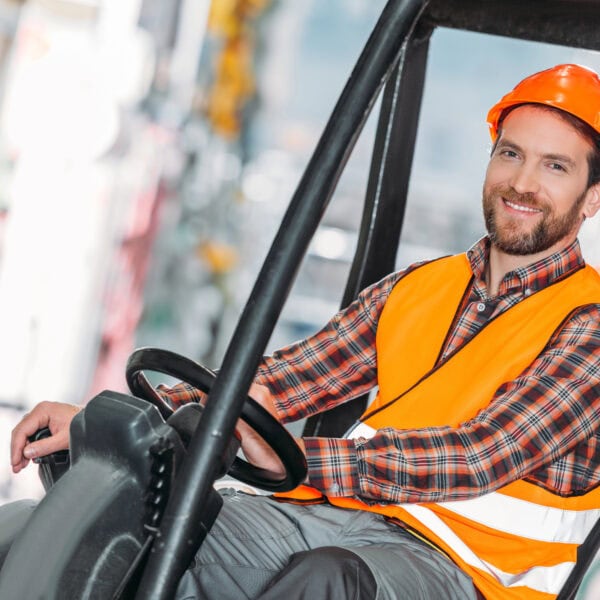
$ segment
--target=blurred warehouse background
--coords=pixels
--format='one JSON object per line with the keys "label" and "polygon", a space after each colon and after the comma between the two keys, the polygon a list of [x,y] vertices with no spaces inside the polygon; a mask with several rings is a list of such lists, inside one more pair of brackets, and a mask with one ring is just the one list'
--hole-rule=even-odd
{"label": "blurred warehouse background", "polygon": [[[42,400],[83,403],[103,389],[125,390],[124,366],[133,348],[146,345],[168,348],[217,368],[276,229],[326,121],[385,2],[381,0],[71,0],[0,0],[0,439],[4,467],[0,471],[0,500],[41,494],[35,470],[13,478],[7,461],[10,429],[28,407]],[[490,145],[485,120],[488,108],[523,76],[561,62],[576,62],[600,69],[597,53],[440,29],[433,36],[408,209],[397,265],[465,249],[484,233],[480,209],[481,186]],[[268,349],[276,347],[315,331],[338,307],[354,249],[366,186],[377,106],[355,149],[305,261]],[[600,266],[599,223],[589,222],[582,238],[587,261]]]}

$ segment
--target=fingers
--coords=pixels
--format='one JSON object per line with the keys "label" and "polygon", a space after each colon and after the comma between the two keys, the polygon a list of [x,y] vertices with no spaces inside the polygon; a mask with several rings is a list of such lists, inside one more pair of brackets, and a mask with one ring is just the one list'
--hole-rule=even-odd
{"label": "fingers", "polygon": [[[277,455],[257,432],[243,420],[239,419],[236,424],[236,428],[246,460],[256,466],[270,471],[274,474],[284,476],[286,471],[281,461]],[[250,387],[248,395],[277,419],[277,413],[274,401],[268,388],[262,384],[253,383]]]}
{"label": "fingers", "polygon": [[52,454],[54,452],[68,448],[69,441],[68,437],[69,431],[66,429],[56,433],[56,434],[38,441],[27,444],[23,450],[23,454],[26,459],[34,459]]}
{"label": "fingers", "polygon": [[243,421],[239,420],[237,426],[237,431],[241,439],[241,446],[246,460],[253,465],[271,472],[274,476],[284,476],[286,472],[285,467],[276,453],[262,437]]}
{"label": "fingers", "polygon": [[29,463],[29,459],[25,455],[24,449],[28,444],[28,437],[34,433],[39,429],[48,425],[48,416],[37,407],[30,413],[26,414],[20,422],[15,427],[12,432],[11,439],[11,464],[14,472],[17,473],[25,467]]}
{"label": "fingers", "polygon": [[[81,408],[70,404],[47,402],[41,402],[30,413],[26,414],[13,430],[11,438],[11,463],[13,472],[17,473],[27,466],[30,460],[67,448],[69,444],[69,432],[70,424],[73,418]],[[48,427],[51,433],[50,437],[30,443],[28,438],[43,427]]]}

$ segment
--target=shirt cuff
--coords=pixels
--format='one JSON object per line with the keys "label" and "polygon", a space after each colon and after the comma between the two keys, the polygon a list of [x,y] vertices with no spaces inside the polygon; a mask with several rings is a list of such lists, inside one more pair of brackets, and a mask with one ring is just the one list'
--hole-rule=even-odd
{"label": "shirt cuff", "polygon": [[355,443],[353,439],[333,438],[308,438],[303,438],[308,469],[308,483],[328,496],[351,497],[358,495],[360,491],[360,485],[357,454]]}
{"label": "shirt cuff", "polygon": [[171,405],[174,410],[185,404],[194,402],[199,403],[205,399],[206,395],[192,385],[185,382],[181,382],[171,387],[169,387],[163,384],[159,384],[156,389],[163,399]]}

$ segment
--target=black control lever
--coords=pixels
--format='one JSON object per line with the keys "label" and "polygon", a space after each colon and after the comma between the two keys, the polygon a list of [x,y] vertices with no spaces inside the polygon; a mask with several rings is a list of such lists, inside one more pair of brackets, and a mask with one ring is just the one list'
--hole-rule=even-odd
{"label": "black control lever", "polygon": [[[68,471],[70,464],[70,455],[68,450],[61,450],[51,454],[33,459],[33,462],[39,465],[39,476],[45,490],[48,491],[64,473]],[[48,427],[44,427],[36,432],[28,438],[30,443],[52,436]]]}

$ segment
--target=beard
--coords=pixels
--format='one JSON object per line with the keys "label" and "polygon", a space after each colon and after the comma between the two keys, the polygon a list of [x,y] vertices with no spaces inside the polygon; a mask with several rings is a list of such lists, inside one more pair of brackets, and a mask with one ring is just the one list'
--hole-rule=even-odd
{"label": "beard", "polygon": [[[568,236],[580,226],[582,218],[580,214],[580,210],[585,198],[586,192],[582,193],[568,212],[564,214],[555,214],[551,206],[538,201],[534,194],[519,194],[511,188],[496,187],[483,195],[483,209],[486,228],[491,242],[500,250],[507,254],[521,256],[540,253],[550,248],[562,239]],[[504,224],[499,223],[494,200],[500,197],[515,203],[542,210],[542,219],[528,232],[523,230],[518,219],[508,218]]]}

